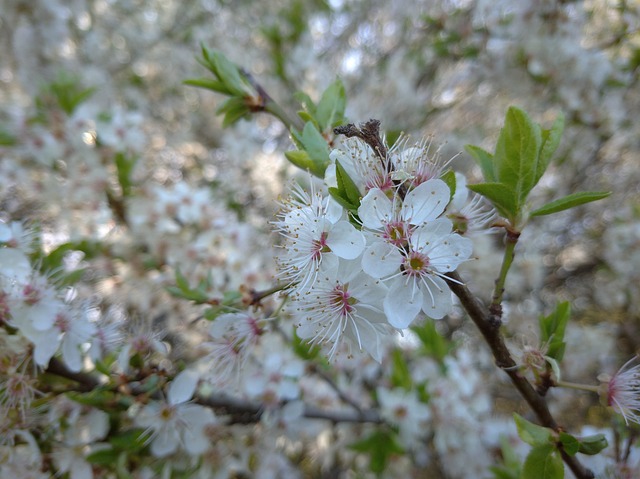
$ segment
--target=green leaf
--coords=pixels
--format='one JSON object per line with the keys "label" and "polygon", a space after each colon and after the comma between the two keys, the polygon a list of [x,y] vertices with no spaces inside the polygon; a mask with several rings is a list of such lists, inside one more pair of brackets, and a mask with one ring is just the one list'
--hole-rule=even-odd
{"label": "green leaf", "polygon": [[535,447],[531,450],[524,462],[521,479],[564,479],[564,469],[562,459],[558,450],[552,444],[548,444]]}
{"label": "green leaf", "polygon": [[109,437],[108,442],[117,449],[127,451],[134,452],[144,448],[149,437],[149,434],[146,429],[136,428],[119,433],[113,436]]}
{"label": "green leaf", "polygon": [[608,442],[604,434],[599,433],[594,435],[581,438],[579,438],[579,452],[586,455],[595,455],[599,453],[608,446]]}
{"label": "green leaf", "polygon": [[465,148],[468,153],[476,160],[481,169],[485,182],[490,183],[496,182],[496,175],[494,169],[494,159],[492,154],[481,148],[474,145],[466,145]]}
{"label": "green leaf", "polygon": [[101,449],[90,454],[86,456],[87,462],[98,465],[103,466],[107,466],[111,465],[115,463],[120,453],[120,451],[110,448],[106,449]]}
{"label": "green leaf", "polygon": [[410,370],[401,350],[395,349],[392,354],[392,360],[390,380],[393,387],[406,389],[406,391],[410,391],[413,385],[413,382]]}
{"label": "green leaf", "polygon": [[578,439],[573,436],[569,434],[564,432],[560,432],[560,442],[562,443],[564,451],[571,456],[573,456],[578,452],[580,447],[580,443]]}
{"label": "green leaf", "polygon": [[468,185],[468,189],[481,195],[488,199],[503,217],[515,221],[518,214],[518,207],[515,193],[512,189],[505,185],[500,183],[479,183],[481,184]]}
{"label": "green leaf", "polygon": [[561,361],[563,357],[566,345],[564,341],[564,335],[570,316],[570,302],[562,302],[557,305],[555,310],[548,316],[539,318],[539,325],[541,338],[541,342],[548,344],[547,356],[553,358],[557,361]]}
{"label": "green leaf", "polygon": [[559,114],[550,130],[542,129],[542,142],[539,154],[536,175],[535,183],[537,183],[546,170],[554,153],[559,145],[564,129],[565,120],[563,114]]}
{"label": "green leaf", "polygon": [[214,52],[210,55],[211,63],[219,79],[227,88],[232,95],[242,97],[249,95],[252,95],[252,89],[244,76],[240,72],[237,66],[228,60],[224,55],[219,52]]}
{"label": "green leaf", "polygon": [[[304,109],[304,112],[311,118],[316,118],[316,106],[312,99],[306,93],[299,91],[294,94],[294,98],[301,104]],[[306,120],[300,116],[305,122],[311,120]]]}
{"label": "green leaf", "polygon": [[427,355],[438,361],[442,365],[446,356],[453,349],[453,344],[438,333],[434,321],[426,321],[419,325],[415,325],[410,328],[417,335],[420,340]]}
{"label": "green leaf", "polygon": [[440,179],[446,183],[450,190],[450,199],[452,199],[456,191],[456,186],[457,188],[455,173],[454,171],[449,169],[445,173],[440,176]]}
{"label": "green leaf", "polygon": [[322,178],[327,167],[330,163],[329,150],[327,142],[312,122],[307,122],[301,134],[296,129],[292,128],[291,131],[292,138],[301,151],[289,152],[285,152],[285,155],[290,162],[299,167],[310,172],[316,176]]}
{"label": "green leaf", "polygon": [[131,176],[138,158],[135,155],[129,156],[122,152],[115,153],[115,162],[117,171],[118,181],[122,190],[122,197],[129,197],[132,185]]}
{"label": "green leaf", "polygon": [[311,361],[315,359],[320,355],[321,349],[319,345],[315,344],[311,344],[307,341],[302,339],[298,336],[295,328],[294,327],[293,335],[292,346],[294,353],[298,355],[301,358],[306,361]]}
{"label": "green leaf", "polygon": [[293,150],[285,152],[285,157],[293,164],[301,169],[306,171],[310,171],[317,176],[320,176],[314,172],[316,165],[310,157],[306,151],[300,150]]}
{"label": "green leaf", "polygon": [[395,454],[401,454],[405,452],[397,440],[396,435],[391,431],[382,429],[378,429],[366,438],[351,444],[349,448],[362,453],[366,453],[370,455],[370,460],[369,467],[372,472],[380,474],[385,470],[389,457]]}
{"label": "green leaf", "polygon": [[525,442],[533,446],[537,446],[546,445],[550,443],[552,436],[552,432],[550,429],[531,423],[516,413],[513,413],[514,419],[516,424],[519,437]]}
{"label": "green leaf", "polygon": [[540,216],[552,214],[584,204],[602,199],[608,197],[612,192],[578,192],[580,193],[575,193],[549,203],[531,212],[529,216]]}
{"label": "green leaf", "polygon": [[346,96],[344,86],[338,77],[324,92],[317,106],[316,118],[321,131],[327,131],[342,123],[344,119],[344,113],[346,105]]}
{"label": "green leaf", "polygon": [[342,197],[350,201],[351,204],[356,205],[356,209],[360,205],[361,199],[360,191],[341,164],[336,159],[336,176],[338,187]]}
{"label": "green leaf", "polygon": [[358,208],[358,205],[352,203],[347,199],[342,196],[343,192],[342,192],[337,188],[333,187],[329,187],[328,190],[329,194],[344,208],[352,212],[356,212]]}
{"label": "green leaf", "polygon": [[504,126],[497,141],[494,159],[494,163],[498,181],[515,192],[516,212],[524,204],[530,191],[535,185],[537,181],[537,161],[542,141],[541,127],[532,121],[524,111],[515,107],[510,107],[507,112]]}
{"label": "green leaf", "polygon": [[217,80],[206,78],[197,78],[195,79],[188,79],[183,81],[183,84],[197,87],[214,91],[219,93],[226,94],[230,93],[228,89],[225,84]]}

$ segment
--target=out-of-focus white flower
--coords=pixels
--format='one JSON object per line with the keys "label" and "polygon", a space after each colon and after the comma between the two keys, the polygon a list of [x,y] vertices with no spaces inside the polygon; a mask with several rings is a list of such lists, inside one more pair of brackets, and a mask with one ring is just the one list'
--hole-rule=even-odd
{"label": "out-of-focus white flower", "polygon": [[135,417],[135,424],[146,429],[150,436],[152,454],[157,457],[165,457],[181,449],[191,456],[197,456],[203,454],[210,446],[206,431],[208,427],[216,423],[216,417],[210,409],[199,405],[184,402],[184,395],[176,393],[169,396],[167,401],[153,401],[143,407]]}
{"label": "out-of-focus white flower", "polygon": [[427,435],[430,429],[429,423],[431,415],[428,405],[420,402],[415,392],[398,389],[391,390],[380,387],[377,390],[377,396],[380,404],[382,417],[391,424],[397,426],[405,447],[411,448],[419,440]]}

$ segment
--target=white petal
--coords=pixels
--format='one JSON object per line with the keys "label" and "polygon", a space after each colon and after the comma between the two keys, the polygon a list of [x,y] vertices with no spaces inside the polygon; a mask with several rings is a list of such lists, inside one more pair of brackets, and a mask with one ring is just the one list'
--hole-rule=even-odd
{"label": "white petal", "polygon": [[82,368],[82,357],[80,352],[79,343],[71,338],[68,333],[67,333],[63,339],[62,346],[62,356],[65,363],[70,370],[74,372],[79,372]]}
{"label": "white petal", "polygon": [[382,278],[396,273],[402,263],[402,256],[396,248],[389,244],[383,241],[377,241],[365,250],[362,259],[362,268],[367,274],[375,278]]}
{"label": "white petal", "polygon": [[450,190],[444,181],[437,179],[433,179],[422,183],[407,194],[403,202],[402,211],[401,215],[404,220],[409,221],[413,224],[418,224],[436,219],[444,210],[449,202],[450,196]]}
{"label": "white petal", "polygon": [[178,432],[175,428],[167,427],[163,427],[158,432],[151,446],[151,451],[154,456],[159,457],[163,457],[172,453],[176,450],[179,443],[179,437]]}
{"label": "white petal", "polygon": [[412,281],[406,284],[403,278],[398,278],[390,288],[388,293],[384,301],[384,310],[390,325],[399,329],[405,329],[411,324],[422,308],[423,304],[423,296],[422,291],[418,288],[414,289]]}
{"label": "white petal", "polygon": [[424,301],[422,307],[422,309],[429,318],[436,319],[440,319],[450,312],[452,307],[452,301],[451,292],[448,286],[444,280],[437,276],[433,276],[427,280],[428,288],[423,285],[423,288],[429,290],[424,292]]}
{"label": "white petal", "polygon": [[59,335],[59,331],[55,328],[53,329],[41,332],[35,342],[34,357],[37,364],[43,367],[47,367],[50,360],[57,350],[60,342]]}
{"label": "white petal", "polygon": [[190,369],[185,369],[177,375],[171,383],[168,390],[167,397],[169,404],[174,405],[183,403],[190,400],[192,398],[201,376],[194,370]]}
{"label": "white petal", "polygon": [[327,238],[326,243],[337,256],[346,259],[355,259],[361,254],[365,246],[365,239],[362,233],[347,221],[338,221],[331,229]]}
{"label": "white petal", "polygon": [[361,204],[358,210],[358,215],[365,227],[376,230],[381,229],[393,218],[393,206],[391,201],[379,188],[372,188],[362,200]]}
{"label": "white petal", "polygon": [[431,260],[431,264],[434,269],[440,272],[447,272],[455,270],[459,265],[470,257],[473,245],[471,240],[460,236],[456,234],[452,234],[446,237],[446,242],[442,241],[433,247],[429,254]]}

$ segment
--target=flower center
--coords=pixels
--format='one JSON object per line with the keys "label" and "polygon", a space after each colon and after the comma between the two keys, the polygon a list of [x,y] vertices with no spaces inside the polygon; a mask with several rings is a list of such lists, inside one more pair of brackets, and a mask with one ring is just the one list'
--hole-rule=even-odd
{"label": "flower center", "polygon": [[314,260],[320,259],[322,253],[330,252],[332,250],[328,246],[326,242],[328,236],[327,232],[323,232],[318,240],[312,240],[312,256]]}
{"label": "flower center", "polygon": [[394,246],[401,247],[408,243],[411,232],[410,226],[406,223],[401,221],[393,221],[385,225],[385,231],[383,237],[387,242],[393,244]]}
{"label": "flower center", "polygon": [[330,302],[338,311],[341,316],[347,316],[353,311],[353,307],[357,302],[356,298],[352,298],[348,291],[348,284],[342,284],[335,287],[331,293],[330,298]]}
{"label": "flower center", "polygon": [[428,273],[429,273],[430,260],[428,256],[419,252],[413,251],[404,258],[402,268],[409,276],[417,277],[421,277]]}

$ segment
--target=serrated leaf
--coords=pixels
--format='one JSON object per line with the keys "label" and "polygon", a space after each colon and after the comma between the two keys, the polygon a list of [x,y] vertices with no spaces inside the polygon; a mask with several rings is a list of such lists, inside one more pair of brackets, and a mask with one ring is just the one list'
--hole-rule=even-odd
{"label": "serrated leaf", "polygon": [[516,413],[512,413],[516,424],[519,437],[525,442],[533,446],[537,446],[549,444],[552,436],[552,433],[550,429],[534,424],[528,421]]}
{"label": "serrated leaf", "polygon": [[493,155],[480,147],[473,145],[466,145],[465,149],[477,162],[481,169],[485,182],[490,183],[496,182],[496,177],[495,172]]}
{"label": "serrated leaf", "polygon": [[548,316],[539,318],[539,325],[541,338],[541,342],[548,344],[547,356],[554,358],[557,362],[562,360],[566,345],[564,341],[564,335],[570,316],[570,302],[562,302],[557,305],[555,310]]}
{"label": "serrated leaf", "polygon": [[521,479],[564,479],[564,467],[560,454],[553,445],[548,444],[542,446],[534,447],[530,452],[524,462]]}
{"label": "serrated leaf", "polygon": [[489,200],[502,216],[513,221],[516,219],[518,212],[518,207],[515,194],[513,190],[501,183],[479,183],[481,184],[467,185],[468,189],[477,193],[483,196]]}
{"label": "serrated leaf", "polygon": [[580,444],[578,439],[573,436],[569,434],[564,432],[560,432],[560,441],[563,445],[563,449],[568,455],[574,456],[579,450]]}
{"label": "serrated leaf", "polygon": [[549,203],[531,212],[529,216],[540,216],[552,214],[584,204],[602,199],[608,197],[612,192],[578,192],[580,193],[575,193]]}
{"label": "serrated leaf", "polygon": [[599,453],[608,446],[608,442],[604,434],[600,433],[595,435],[579,438],[579,452],[586,455],[595,455]]}
{"label": "serrated leaf", "polygon": [[540,126],[533,122],[523,110],[515,107],[510,107],[507,112],[504,126],[497,141],[494,159],[495,171],[498,181],[510,189],[515,193],[516,213],[524,203],[529,193],[536,183],[537,173],[537,161],[542,139]]}
{"label": "serrated leaf", "polygon": [[316,115],[316,119],[321,131],[327,131],[343,122],[346,103],[346,96],[344,86],[338,77],[324,92],[317,106]]}
{"label": "serrated leaf", "polygon": [[559,114],[550,130],[542,130],[542,142],[539,154],[536,175],[535,183],[537,183],[546,170],[550,162],[552,156],[558,147],[564,130],[565,119],[563,114]]}

